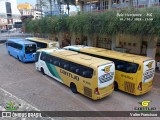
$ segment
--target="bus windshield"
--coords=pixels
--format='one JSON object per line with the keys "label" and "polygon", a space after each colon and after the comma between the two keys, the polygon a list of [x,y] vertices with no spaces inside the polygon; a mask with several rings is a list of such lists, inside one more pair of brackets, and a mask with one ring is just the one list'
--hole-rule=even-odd
{"label": "bus windshield", "polygon": [[25,45],[25,53],[27,54],[36,52],[36,45],[34,44],[28,44],[30,45]]}

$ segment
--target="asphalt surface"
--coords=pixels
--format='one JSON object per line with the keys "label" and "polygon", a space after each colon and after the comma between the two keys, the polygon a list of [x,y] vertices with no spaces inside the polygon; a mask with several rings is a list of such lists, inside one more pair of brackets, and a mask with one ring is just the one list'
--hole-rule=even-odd
{"label": "asphalt surface", "polygon": [[[152,90],[148,93],[144,95],[140,96],[136,96],[125,93],[120,91],[114,92],[109,96],[100,100],[96,101],[94,101],[80,94],[73,94],[69,88],[62,84],[47,76],[42,75],[40,72],[36,71],[34,63],[22,63],[20,62],[16,59],[11,56],[8,55],[6,49],[4,45],[0,45],[0,88],[15,96],[23,101],[36,109],[43,111],[134,111],[134,107],[140,107],[142,106],[138,103],[143,101],[144,100],[151,100],[150,106],[154,107],[158,110],[160,110],[160,88],[156,86],[154,86]],[[95,117],[97,118],[55,118],[53,119],[64,120],[69,119],[94,120],[92,119],[99,120],[104,119],[108,120],[112,119],[121,120],[136,119],[134,118],[101,118]],[[144,118],[140,117],[142,118],[135,118],[137,119],[144,120],[148,119],[148,120],[152,119],[153,120],[159,120],[159,118]],[[6,95],[5,99],[9,99]],[[160,73],[156,73],[159,75]],[[154,80],[157,81],[159,80]]]}

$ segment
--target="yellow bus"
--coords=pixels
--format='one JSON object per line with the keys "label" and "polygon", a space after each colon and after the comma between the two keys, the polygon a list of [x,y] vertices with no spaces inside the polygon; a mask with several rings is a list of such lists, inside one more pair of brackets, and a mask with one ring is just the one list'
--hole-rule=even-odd
{"label": "yellow bus", "polygon": [[106,60],[89,56],[75,52],[61,49],[41,49],[37,51],[36,56],[36,61],[35,65],[37,70],[42,72],[42,74],[47,75],[64,84],[70,87],[70,88],[73,93],[77,93],[78,92],[94,100],[100,99],[109,95],[113,92],[114,88],[113,84],[114,82],[115,68],[114,62]]}
{"label": "yellow bus", "polygon": [[115,76],[114,89],[117,90],[121,90],[128,93],[136,95],[141,95],[146,93],[150,91],[152,87],[152,84],[155,71],[155,61],[154,59],[143,56],[136,55],[124,53],[116,52],[117,51],[108,50],[101,48],[91,47],[79,45],[74,45],[76,46],[67,46],[63,48],[66,49],[79,52],[85,54],[96,57],[104,59],[113,61],[115,64]]}
{"label": "yellow bus", "polygon": [[43,48],[48,48],[59,47],[59,45],[58,41],[53,41],[43,38],[33,37],[29,37],[25,39],[36,43],[37,43],[37,47],[38,49]]}

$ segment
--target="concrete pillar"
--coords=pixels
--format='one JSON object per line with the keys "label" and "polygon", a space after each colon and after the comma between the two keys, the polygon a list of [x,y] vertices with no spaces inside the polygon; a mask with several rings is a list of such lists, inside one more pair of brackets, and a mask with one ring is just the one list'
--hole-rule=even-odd
{"label": "concrete pillar", "polygon": [[115,40],[116,45],[114,46],[119,47],[120,47],[120,44],[119,43],[121,34],[116,34],[115,36],[116,42]]}
{"label": "concrete pillar", "polygon": [[92,35],[88,35],[87,38],[87,45],[89,46],[93,46],[93,40],[92,42],[93,36]]}
{"label": "concrete pillar", "polygon": [[62,42],[64,39],[64,34],[65,33],[61,32],[59,33],[58,34],[58,38],[59,46],[62,47]]}
{"label": "concrete pillar", "polygon": [[79,2],[80,7],[80,11],[83,12],[83,8],[84,4],[83,2]]}
{"label": "concrete pillar", "polygon": [[91,34],[93,35],[87,35],[87,45],[90,46],[96,46],[97,39],[97,35],[95,34]]}
{"label": "concrete pillar", "polygon": [[112,39],[111,46],[111,50],[114,50],[116,47],[116,35],[112,35],[111,41]]}
{"label": "concrete pillar", "polygon": [[71,33],[71,45],[75,45],[76,35],[75,33]]}
{"label": "concrete pillar", "polygon": [[94,34],[93,41],[93,47],[97,47],[97,41],[98,37],[97,34]]}
{"label": "concrete pillar", "polygon": [[150,37],[149,41],[148,39],[147,53],[147,57],[151,57],[151,58],[155,59],[156,52],[156,48],[158,37]]}
{"label": "concrete pillar", "polygon": [[112,9],[112,0],[108,0],[108,10]]}

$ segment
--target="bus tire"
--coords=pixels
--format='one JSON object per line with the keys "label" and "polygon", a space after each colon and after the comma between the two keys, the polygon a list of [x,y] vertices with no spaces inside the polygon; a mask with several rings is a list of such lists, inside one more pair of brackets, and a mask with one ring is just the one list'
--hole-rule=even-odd
{"label": "bus tire", "polygon": [[44,76],[45,74],[43,67],[42,69],[41,67],[41,72]]}
{"label": "bus tire", "polygon": [[71,82],[70,84],[70,88],[73,93],[77,93],[77,88],[75,84]]}
{"label": "bus tire", "polygon": [[118,91],[118,84],[115,80],[114,85],[114,91]]}

